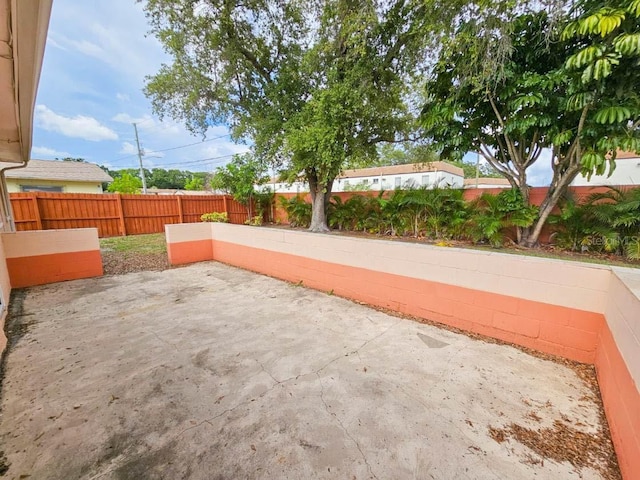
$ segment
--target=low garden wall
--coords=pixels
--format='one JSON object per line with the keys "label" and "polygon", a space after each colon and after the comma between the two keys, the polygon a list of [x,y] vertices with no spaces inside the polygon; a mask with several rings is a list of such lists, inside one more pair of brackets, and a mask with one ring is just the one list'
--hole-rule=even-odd
{"label": "low garden wall", "polygon": [[18,288],[69,280],[99,276],[103,274],[102,262],[98,238],[98,233],[96,228],[37,231],[30,231],[10,233],[2,233],[1,238],[4,249],[9,280],[11,288]]}
{"label": "low garden wall", "polygon": [[613,438],[625,478],[640,478],[640,317],[640,272],[629,269],[484,251],[443,247],[386,240],[363,239],[334,234],[323,235],[294,230],[252,227],[214,223],[166,226],[169,260],[175,264],[204,260],[216,260],[377,306],[431,320],[566,358],[596,365]]}

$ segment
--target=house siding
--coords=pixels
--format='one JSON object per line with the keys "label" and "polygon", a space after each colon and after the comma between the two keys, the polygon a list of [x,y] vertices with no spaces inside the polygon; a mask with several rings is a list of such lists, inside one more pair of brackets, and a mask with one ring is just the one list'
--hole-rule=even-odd
{"label": "house siding", "polygon": [[46,180],[24,179],[10,179],[6,179],[7,187],[9,193],[18,193],[22,191],[21,186],[25,185],[32,186],[62,187],[62,193],[103,193],[102,184],[98,182],[81,182],[59,181]]}

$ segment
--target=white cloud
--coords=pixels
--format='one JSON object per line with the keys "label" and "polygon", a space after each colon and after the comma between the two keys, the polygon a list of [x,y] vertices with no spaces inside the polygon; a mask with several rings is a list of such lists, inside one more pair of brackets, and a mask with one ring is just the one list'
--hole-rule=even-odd
{"label": "white cloud", "polygon": [[130,96],[127,94],[120,93],[116,93],[116,99],[123,102],[129,102],[130,100]]}
{"label": "white cloud", "polygon": [[111,120],[123,124],[136,124],[139,132],[152,135],[161,135],[165,138],[167,135],[176,136],[183,136],[185,132],[184,127],[172,121],[165,121],[161,122],[148,114],[141,117],[134,117],[127,113],[117,113]]}
{"label": "white cloud", "polygon": [[117,153],[125,155],[131,155],[136,154],[137,156],[137,148],[132,143],[128,142],[123,142],[121,150]]}
{"label": "white cloud", "polygon": [[[121,150],[117,153],[124,155],[137,155],[138,151],[136,146],[130,142],[123,142]],[[146,158],[150,157],[161,158],[165,157],[164,152],[160,152],[149,149],[142,148],[143,157]]]}
{"label": "white cloud", "polygon": [[61,157],[63,158],[72,156],[69,152],[62,151],[58,151],[51,148],[38,146],[34,146],[32,149],[32,156],[45,157],[50,158]]}
{"label": "white cloud", "polygon": [[74,117],[67,117],[56,113],[50,109],[45,105],[37,105],[35,110],[36,122],[42,129],[58,133],[68,137],[79,138],[90,141],[115,140],[119,139],[117,133],[99,122],[99,121],[92,117],[81,115],[77,115]]}
{"label": "white cloud", "polygon": [[99,59],[105,55],[104,49],[98,45],[92,42],[86,40],[82,40],[76,41],[77,40],[65,39],[71,46],[71,47],[84,54]]}
{"label": "white cloud", "polygon": [[[141,82],[145,75],[156,73],[160,65],[167,57],[155,36],[145,35],[149,29],[141,5],[129,0],[93,0],[89,2],[79,2],[75,0],[56,0],[54,11],[55,20],[50,27],[50,37],[61,47],[98,60],[120,74]],[[74,25],[74,29],[69,29],[67,25]]]}
{"label": "white cloud", "polygon": [[59,43],[53,38],[50,36],[48,36],[47,39],[47,46],[49,46],[60,49],[60,50],[67,51],[68,49]]}

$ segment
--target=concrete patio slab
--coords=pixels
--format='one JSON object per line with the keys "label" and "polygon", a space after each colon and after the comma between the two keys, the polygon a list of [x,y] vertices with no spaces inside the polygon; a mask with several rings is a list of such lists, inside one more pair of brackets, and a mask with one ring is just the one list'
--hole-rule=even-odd
{"label": "concrete patio slab", "polygon": [[543,459],[511,437],[497,443],[490,431],[514,424],[538,430],[562,421],[585,433],[601,433],[600,413],[593,393],[571,368],[517,350],[389,315],[343,299],[212,262],[160,272],[147,272],[62,283],[19,291],[14,299],[10,337],[15,339],[5,361],[0,438],[8,466],[6,478],[61,479],[201,479],[263,478],[420,479],[516,479],[603,478],[598,470]]}

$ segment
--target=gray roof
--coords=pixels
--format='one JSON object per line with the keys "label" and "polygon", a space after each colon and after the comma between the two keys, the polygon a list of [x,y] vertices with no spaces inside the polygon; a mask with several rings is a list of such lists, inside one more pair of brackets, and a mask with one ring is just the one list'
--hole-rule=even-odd
{"label": "gray roof", "polygon": [[[73,182],[110,182],[114,180],[97,165],[92,163],[68,161],[51,160],[37,160],[31,159],[25,168],[7,170],[5,173],[6,178],[19,179],[44,180],[70,181]],[[8,164],[2,164],[3,167]]]}

